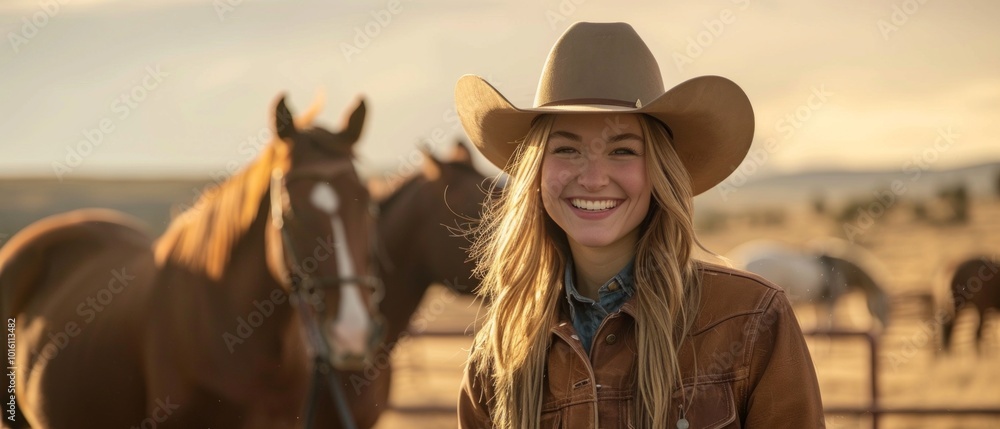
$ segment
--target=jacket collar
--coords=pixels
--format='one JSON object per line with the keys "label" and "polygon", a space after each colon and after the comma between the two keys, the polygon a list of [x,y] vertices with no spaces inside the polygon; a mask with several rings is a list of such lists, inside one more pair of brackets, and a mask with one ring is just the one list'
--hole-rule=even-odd
{"label": "jacket collar", "polygon": [[[701,277],[701,291],[702,299],[689,335],[696,335],[712,327],[725,320],[742,315],[761,312],[770,295],[758,294],[754,302],[745,302],[745,297],[728,289],[741,280],[751,280],[763,287],[769,289],[779,289],[755,275],[702,261],[698,261],[698,270]],[[572,335],[573,329],[567,310],[561,304],[559,316],[550,328],[553,333],[564,330],[567,337]],[[620,311],[634,319],[637,315],[638,309],[635,303],[636,294],[633,293],[621,307]],[[706,295],[710,295],[712,299],[706,299]],[[561,300],[565,305],[566,299]]]}

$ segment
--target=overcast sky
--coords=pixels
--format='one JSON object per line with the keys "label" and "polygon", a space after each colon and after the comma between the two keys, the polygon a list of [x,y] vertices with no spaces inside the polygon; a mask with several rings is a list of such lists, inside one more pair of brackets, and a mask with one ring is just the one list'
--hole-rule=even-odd
{"label": "overcast sky", "polygon": [[[633,24],[657,57],[668,87],[695,76],[716,73],[738,82],[748,94],[756,111],[759,174],[833,168],[860,169],[902,169],[916,158],[928,160],[928,168],[944,168],[1000,159],[1000,1],[767,1],[745,0],[614,2],[604,0],[482,1],[443,1],[88,0],[5,0],[0,3],[0,23],[5,43],[0,48],[0,175],[67,177],[154,175],[207,176],[250,161],[249,146],[267,126],[274,96],[287,91],[293,109],[304,109],[319,90],[327,97],[327,107],[320,120],[334,127],[356,94],[365,94],[370,112],[360,148],[361,161],[372,168],[403,170],[418,141],[442,136],[449,142],[462,133],[452,113],[454,84],[460,75],[471,73],[488,77],[515,105],[530,106],[544,58],[557,37],[574,21],[624,21]],[[88,137],[101,143],[82,154],[91,145],[78,143]],[[766,140],[775,139],[770,151],[764,151]],[[443,152],[443,144],[431,140],[432,146]]]}

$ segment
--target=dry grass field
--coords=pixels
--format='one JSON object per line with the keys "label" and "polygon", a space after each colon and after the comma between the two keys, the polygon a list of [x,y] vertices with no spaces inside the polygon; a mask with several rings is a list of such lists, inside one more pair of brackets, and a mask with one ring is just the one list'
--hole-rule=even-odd
{"label": "dry grass field", "polygon": [[[934,309],[913,298],[922,294],[939,297],[945,289],[951,266],[965,258],[976,255],[1000,256],[1000,200],[979,200],[971,207],[968,223],[931,226],[902,210],[888,212],[854,239],[876,257],[888,274],[883,286],[891,298],[891,323],[878,339],[879,405],[888,408],[1000,408],[1000,335],[996,317],[987,331],[983,356],[976,356],[973,343],[974,313],[964,312],[957,317],[955,351],[949,356],[938,356],[936,331],[928,333],[929,328],[938,329]],[[871,402],[868,345],[860,339],[811,338],[810,344],[820,380],[826,407],[862,407]],[[722,253],[750,239],[765,238],[778,239],[793,244],[802,244],[815,237],[834,236],[844,237],[844,224],[810,213],[808,209],[802,209],[787,218],[784,224],[759,227],[748,226],[731,228],[700,236],[708,248]],[[880,419],[880,428],[1000,428],[1000,416],[914,416],[888,415]],[[870,326],[861,296],[848,296],[836,311],[844,329],[864,329]],[[865,428],[871,425],[870,419],[841,415],[828,415],[828,428]],[[809,328],[813,322],[812,312],[799,312],[803,328]]]}
{"label": "dry grass field", "polygon": [[[973,254],[1000,255],[1000,200],[977,200],[971,207],[967,224],[936,225],[917,219],[905,210],[890,210],[853,238],[879,260],[889,275],[882,280],[892,302],[891,323],[880,335],[878,348],[879,402],[883,408],[1000,408],[1000,318],[995,318],[988,332],[983,356],[976,356],[972,341],[974,317],[971,313],[961,313],[957,319],[956,346],[952,355],[938,357],[936,331],[933,307],[912,297],[939,293],[944,286],[949,265]],[[421,336],[404,345],[394,357],[397,371],[392,394],[393,409],[381,419],[377,428],[455,428],[454,406],[463,363],[470,343],[468,336]],[[825,406],[838,408],[865,407],[870,401],[869,345],[861,339],[812,337],[809,342],[820,380]],[[815,214],[810,207],[787,208],[781,222],[743,222],[740,218],[699,234],[707,248],[722,255],[740,243],[759,238],[777,239],[797,246],[817,237],[844,237],[844,224],[828,216]],[[452,297],[444,289],[435,289],[425,297],[423,313],[417,315],[430,322],[428,331],[460,332],[471,324],[478,308],[469,299]],[[879,421],[881,429],[1000,428],[1000,416],[933,416],[885,415]],[[838,329],[863,330],[870,326],[862,296],[847,296],[837,308]],[[827,415],[827,428],[869,428],[872,424],[870,416],[831,415]],[[815,318],[810,310],[798,312],[804,330],[813,327]],[[448,302],[447,311],[428,311],[443,302]]]}

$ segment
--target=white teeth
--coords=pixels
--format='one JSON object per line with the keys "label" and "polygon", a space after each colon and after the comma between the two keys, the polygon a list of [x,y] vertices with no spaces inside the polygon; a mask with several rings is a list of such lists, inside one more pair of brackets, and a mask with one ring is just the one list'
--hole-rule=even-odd
{"label": "white teeth", "polygon": [[571,202],[574,207],[585,210],[592,211],[598,211],[607,210],[613,208],[617,205],[617,202],[613,200],[607,200],[595,201],[579,199],[572,199]]}

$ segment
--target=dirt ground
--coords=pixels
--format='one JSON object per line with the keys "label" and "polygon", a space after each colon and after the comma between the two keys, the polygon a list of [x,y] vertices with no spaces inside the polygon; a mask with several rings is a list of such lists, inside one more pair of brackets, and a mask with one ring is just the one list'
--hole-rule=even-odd
{"label": "dirt ground", "polygon": [[[1000,407],[1000,318],[994,317],[987,331],[983,355],[976,355],[972,339],[975,314],[963,313],[957,317],[956,348],[950,356],[938,356],[936,309],[916,297],[939,295],[944,287],[949,266],[972,254],[1000,255],[1000,201],[992,200],[974,203],[968,224],[933,226],[898,212],[889,212],[853,237],[878,259],[888,275],[881,279],[891,299],[890,325],[878,335],[877,357],[879,382],[878,401],[881,407],[955,409]],[[461,335],[428,335],[416,337],[401,347],[392,360],[397,369],[391,399],[393,410],[383,415],[377,428],[456,428],[454,409],[463,364],[472,339]],[[871,402],[868,342],[855,338],[810,337],[809,341],[826,408],[864,407]],[[815,237],[844,236],[844,224],[813,213],[805,206],[787,216],[781,224],[757,225],[733,223],[698,235],[708,248],[721,254],[746,241],[758,238],[776,239],[800,245]],[[433,289],[424,300],[423,318],[430,323],[427,332],[459,334],[470,325],[478,310],[470,299],[449,297],[444,289]],[[881,429],[955,429],[1000,427],[1000,415],[982,416],[939,415],[935,416],[887,415],[879,419]],[[861,296],[847,296],[835,310],[839,329],[864,330],[871,326]],[[827,415],[827,428],[871,428],[871,416]],[[799,318],[804,330],[814,326],[816,317],[810,309],[800,309]],[[439,302],[449,302],[442,312]]]}

